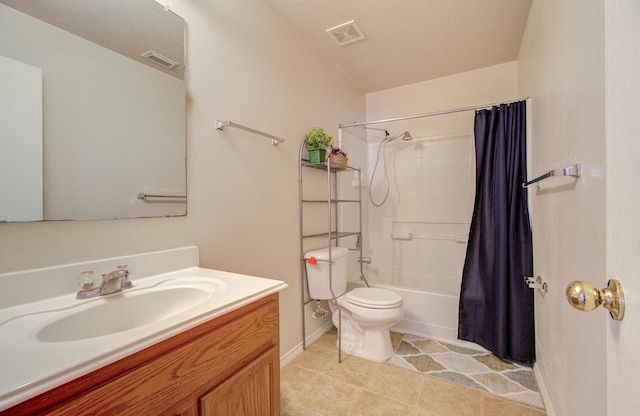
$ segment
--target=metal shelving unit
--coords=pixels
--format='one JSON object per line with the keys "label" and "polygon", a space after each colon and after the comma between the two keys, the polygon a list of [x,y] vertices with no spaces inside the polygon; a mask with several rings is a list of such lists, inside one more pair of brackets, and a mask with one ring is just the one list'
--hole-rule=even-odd
{"label": "metal shelving unit", "polygon": [[[333,264],[331,248],[338,246],[349,237],[356,237],[355,247],[349,247],[350,250],[359,252],[360,276],[368,287],[368,283],[364,275],[362,263],[368,260],[363,258],[362,247],[362,211],[361,170],[351,166],[333,163],[329,160],[323,163],[313,164],[302,158],[304,141],[300,144],[299,159],[299,194],[300,216],[300,253],[302,297],[302,323],[303,349],[307,349],[305,324],[306,316],[306,305],[315,300],[309,298],[307,289],[308,285],[304,253],[308,251],[305,247],[305,243],[311,240],[326,240],[326,245],[329,249],[329,265]],[[303,178],[306,170],[317,170],[319,174],[326,174],[326,198],[316,199],[307,199],[303,198],[304,183]],[[304,229],[305,221],[305,207],[309,205],[320,205],[326,204],[327,211],[326,224],[326,232],[318,233],[306,233]],[[337,176],[346,172],[357,172],[358,184],[358,197],[354,199],[339,198],[340,190]],[[338,219],[339,207],[343,204],[357,204],[357,225],[352,225],[353,229],[347,230],[342,230]],[[332,277],[332,266],[329,270],[330,288],[334,303],[337,297],[331,288]],[[338,332],[341,333],[342,314],[339,308]],[[341,338],[339,335],[338,340],[339,362],[341,362]]]}

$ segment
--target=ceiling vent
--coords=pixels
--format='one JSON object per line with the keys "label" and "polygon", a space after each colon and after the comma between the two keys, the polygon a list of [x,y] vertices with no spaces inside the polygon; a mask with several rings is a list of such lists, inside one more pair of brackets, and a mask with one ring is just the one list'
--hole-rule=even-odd
{"label": "ceiling vent", "polygon": [[166,68],[171,69],[180,65],[176,62],[164,56],[163,56],[152,50],[150,50],[140,55],[143,57],[153,62]]}
{"label": "ceiling vent", "polygon": [[358,41],[366,39],[366,37],[355,21],[356,20],[352,20],[348,22],[334,27],[326,30],[326,31],[338,45],[343,46]]}

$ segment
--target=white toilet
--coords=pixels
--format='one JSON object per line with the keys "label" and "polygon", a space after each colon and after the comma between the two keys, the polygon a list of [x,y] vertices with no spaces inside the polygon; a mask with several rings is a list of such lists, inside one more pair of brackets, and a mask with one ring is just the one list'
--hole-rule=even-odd
{"label": "white toilet", "polygon": [[[333,324],[339,329],[339,317],[338,308],[341,308],[342,322],[342,351],[373,361],[387,361],[393,354],[389,329],[400,321],[403,315],[403,300],[401,296],[392,291],[379,288],[357,288],[347,293],[348,249],[343,247],[331,247],[331,259],[334,263],[331,273],[331,287],[329,284],[330,268],[328,248],[307,252],[305,256],[308,283],[310,298],[317,300],[329,300]],[[337,306],[333,299],[331,288],[337,300]]]}

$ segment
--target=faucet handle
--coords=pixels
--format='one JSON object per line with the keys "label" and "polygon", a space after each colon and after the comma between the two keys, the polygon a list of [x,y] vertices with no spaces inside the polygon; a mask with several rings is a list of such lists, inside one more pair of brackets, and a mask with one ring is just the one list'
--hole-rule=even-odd
{"label": "faucet handle", "polygon": [[78,280],[79,290],[84,291],[93,289],[100,284],[98,277],[93,270],[88,270],[86,271],[82,271],[78,277],[77,282]]}
{"label": "faucet handle", "polygon": [[96,296],[100,289],[101,281],[100,277],[97,276],[93,270],[88,270],[81,272],[77,279],[79,288],[77,293],[76,298],[83,299],[91,297]]}
{"label": "faucet handle", "polygon": [[128,268],[128,265],[118,265],[117,268],[120,272],[120,270],[127,272],[126,273],[122,278],[122,280],[121,285],[122,289],[127,289],[133,287],[132,283],[129,279],[130,272]]}

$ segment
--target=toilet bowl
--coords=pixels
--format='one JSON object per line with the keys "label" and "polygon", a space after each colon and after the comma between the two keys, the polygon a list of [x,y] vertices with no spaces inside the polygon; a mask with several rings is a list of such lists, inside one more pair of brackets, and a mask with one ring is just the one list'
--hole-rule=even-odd
{"label": "toilet bowl", "polygon": [[394,292],[379,288],[356,288],[349,292],[346,291],[348,256],[348,249],[341,247],[331,247],[331,260],[327,248],[309,252],[305,254],[309,292],[312,299],[329,301],[333,324],[340,329],[341,338],[338,342],[343,351],[363,358],[375,361],[387,361],[393,354],[389,329],[401,320],[404,310],[402,297]]}

